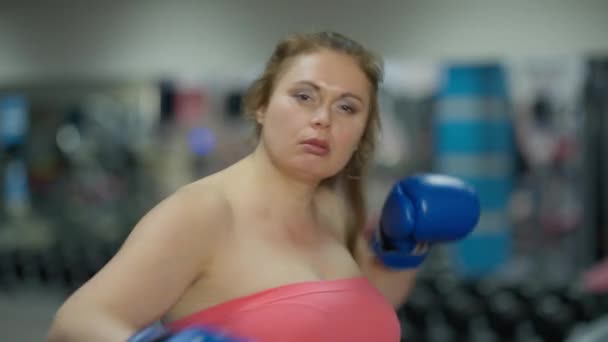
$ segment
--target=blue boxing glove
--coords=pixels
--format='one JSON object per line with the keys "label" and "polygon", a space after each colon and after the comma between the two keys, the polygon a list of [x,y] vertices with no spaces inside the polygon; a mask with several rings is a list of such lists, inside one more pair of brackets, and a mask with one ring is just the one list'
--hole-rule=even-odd
{"label": "blue boxing glove", "polygon": [[379,226],[371,237],[371,248],[382,263],[388,267],[396,269],[416,268],[421,264],[428,254],[430,246],[436,243],[453,241],[461,239],[468,235],[477,224],[480,214],[480,205],[478,197],[473,188],[457,178],[435,174],[420,174],[401,180],[394,185],[387,198],[382,209]]}
{"label": "blue boxing glove", "polygon": [[193,328],[189,328],[181,331],[171,336],[163,342],[244,342],[244,340],[238,340],[228,336],[220,332],[211,330],[206,328],[198,327]]}
{"label": "blue boxing glove", "polygon": [[143,329],[128,339],[128,342],[198,342],[202,341],[207,342],[244,342],[244,340],[235,339],[217,331],[202,327],[196,327],[190,328],[174,333],[162,326],[157,324]]}
{"label": "blue boxing glove", "polygon": [[129,342],[158,342],[165,341],[172,333],[161,324],[158,323],[147,327],[137,332],[126,341]]}

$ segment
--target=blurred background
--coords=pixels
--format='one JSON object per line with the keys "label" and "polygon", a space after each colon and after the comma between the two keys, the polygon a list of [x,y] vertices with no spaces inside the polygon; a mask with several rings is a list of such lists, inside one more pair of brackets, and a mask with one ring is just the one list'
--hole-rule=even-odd
{"label": "blurred background", "polygon": [[228,166],[251,151],[252,124],[242,114],[241,101],[244,91],[258,74],[279,38],[298,31],[337,30],[363,43],[385,57],[386,74],[381,93],[383,131],[368,186],[372,216],[379,211],[387,191],[396,179],[417,172],[440,172],[464,178],[479,191],[483,215],[474,234],[461,243],[435,249],[423,268],[415,292],[399,311],[405,341],[607,341],[608,301],[600,288],[590,292],[581,281],[590,269],[596,270],[608,252],[608,1],[487,1],[295,1],[228,0],[222,1],[0,1],[0,339],[4,341],[42,341],[58,305],[111,258],[142,214],[181,185]]}

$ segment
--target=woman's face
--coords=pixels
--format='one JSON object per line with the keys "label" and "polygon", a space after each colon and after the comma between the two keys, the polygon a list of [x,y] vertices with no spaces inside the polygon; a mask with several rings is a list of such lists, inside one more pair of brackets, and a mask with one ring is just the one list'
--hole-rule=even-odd
{"label": "woman's face", "polygon": [[320,180],[333,176],[343,169],[357,147],[366,126],[370,105],[370,84],[367,78],[354,59],[347,55],[326,50],[316,52],[295,57],[289,64],[278,79],[267,107],[261,109],[256,113],[258,122],[262,125],[261,140],[272,161],[281,168],[308,179]]}

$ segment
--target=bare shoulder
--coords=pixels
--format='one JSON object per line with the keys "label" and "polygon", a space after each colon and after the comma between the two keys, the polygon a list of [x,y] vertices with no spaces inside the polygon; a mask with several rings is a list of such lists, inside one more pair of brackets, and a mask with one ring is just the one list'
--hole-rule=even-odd
{"label": "bare shoulder", "polygon": [[220,240],[224,238],[225,231],[230,227],[231,210],[220,186],[204,180],[183,187],[159,203],[140,220],[115,256],[98,273],[71,296],[62,307],[61,312],[77,317],[80,308],[102,308],[114,317],[135,327],[142,327],[160,316],[169,309],[195,280],[204,275],[208,264],[216,253]]}
{"label": "bare shoulder", "polygon": [[180,238],[200,240],[199,243],[218,237],[230,227],[232,214],[230,205],[221,185],[207,179],[186,185],[176,191],[162,201],[147,213],[133,229],[132,236],[136,237],[140,230],[153,230],[157,229],[166,231],[161,235],[168,235],[167,238],[171,240]]}
{"label": "bare shoulder", "polygon": [[[115,257],[115,262],[122,260],[135,259],[133,256],[143,257],[150,260],[155,260],[159,263],[178,264],[180,268],[190,268],[189,277],[195,277],[205,270],[206,266],[215,254],[217,242],[223,239],[226,233],[230,229],[232,220],[231,208],[224,194],[221,186],[204,179],[184,186],[160,202],[143,216],[133,229]],[[168,267],[175,269],[175,265]]]}

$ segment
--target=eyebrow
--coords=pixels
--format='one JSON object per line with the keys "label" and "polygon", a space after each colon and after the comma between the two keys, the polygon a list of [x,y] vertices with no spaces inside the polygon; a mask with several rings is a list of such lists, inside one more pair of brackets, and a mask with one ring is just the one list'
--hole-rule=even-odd
{"label": "eyebrow", "polygon": [[[318,91],[322,88],[320,86],[313,82],[304,80],[305,81],[300,81],[293,83],[296,84],[300,84],[307,85],[313,88],[317,91]],[[345,92],[347,93],[343,93],[340,97],[342,98],[347,97],[351,97],[361,102],[361,103],[365,103],[361,97],[355,94],[350,92]]]}

